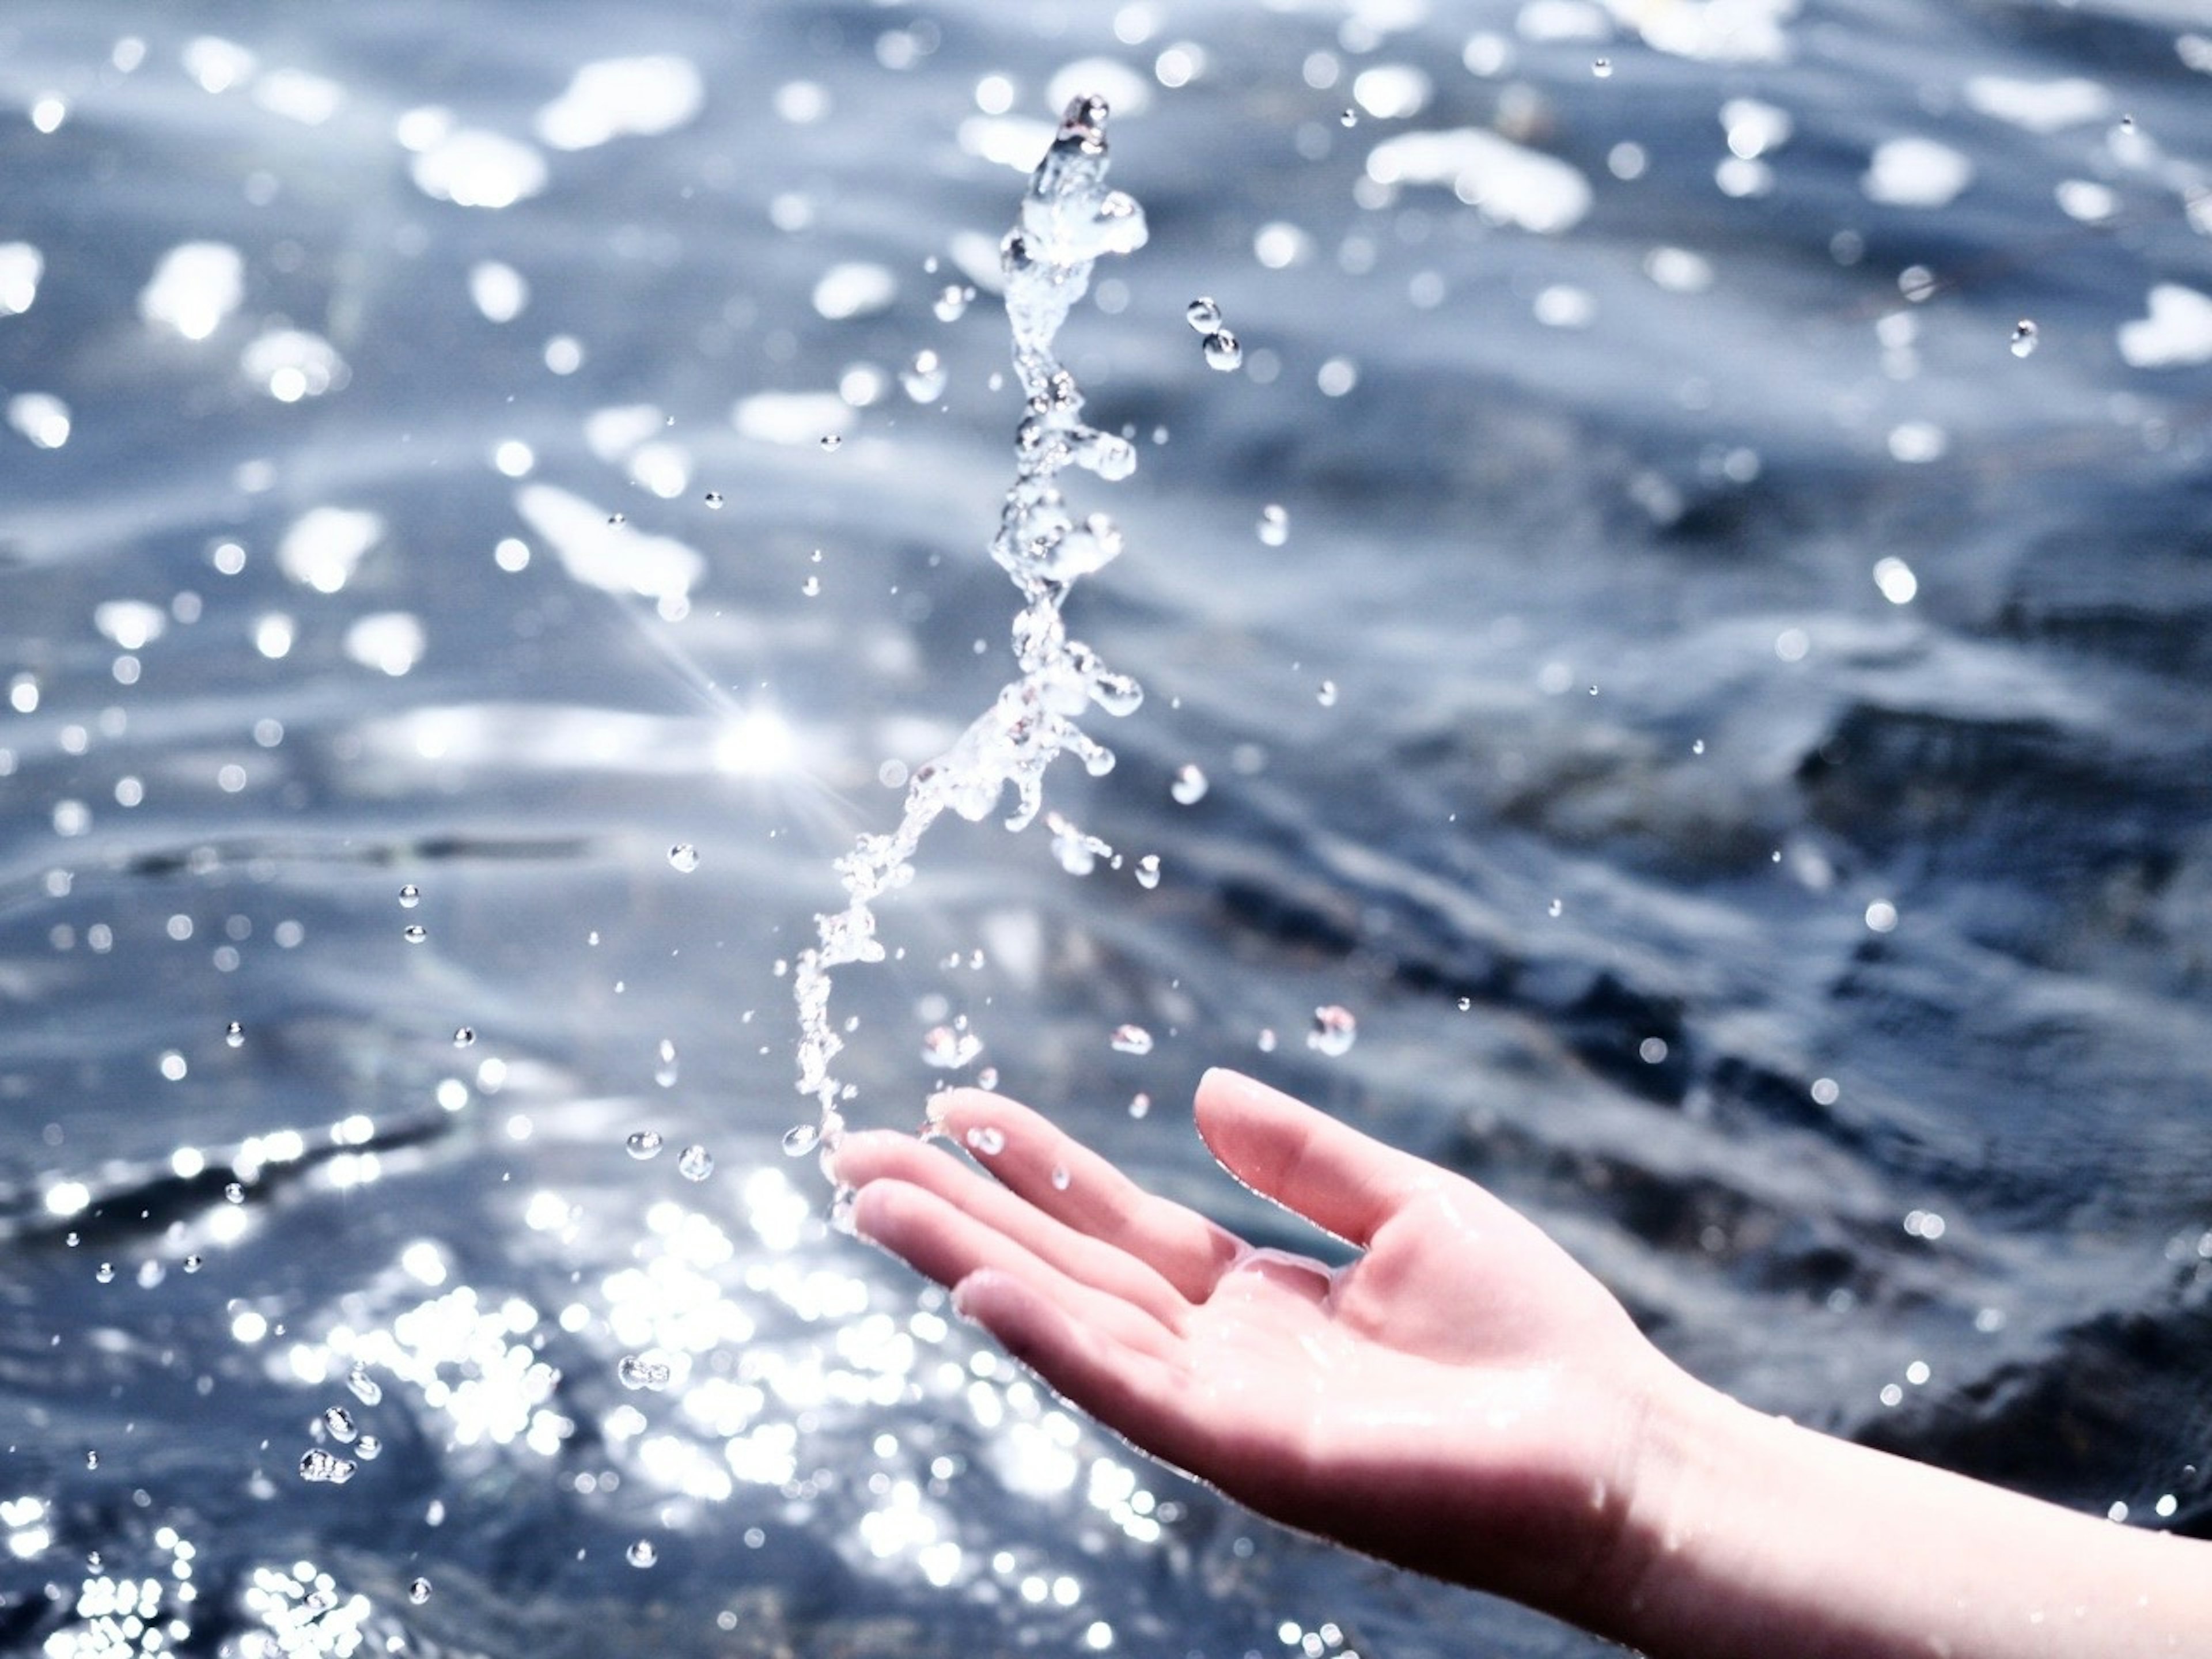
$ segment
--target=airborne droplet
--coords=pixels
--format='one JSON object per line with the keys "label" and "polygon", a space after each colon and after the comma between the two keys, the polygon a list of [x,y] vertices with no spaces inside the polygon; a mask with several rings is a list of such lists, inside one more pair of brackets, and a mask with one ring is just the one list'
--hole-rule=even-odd
{"label": "airborne droplet", "polygon": [[947,383],[948,375],[939,354],[926,348],[917,353],[908,368],[901,372],[900,379],[903,389],[911,401],[924,404],[933,403],[942,395]]}
{"label": "airborne droplet", "polygon": [[1186,319],[1192,329],[1201,335],[1209,335],[1218,330],[1224,319],[1218,302],[1209,297],[1202,296],[1191,301],[1186,310]]}
{"label": "airborne droplet", "polygon": [[2026,358],[2033,353],[2039,343],[2039,328],[2033,319],[2021,319],[2016,324],[2009,337],[2010,350],[2016,358]]}
{"label": "airborne droplet", "polygon": [[409,944],[421,944],[427,939],[427,931],[422,925],[416,923],[410,923],[403,927],[403,937]]}
{"label": "airborne droplet", "polygon": [[1609,78],[1613,73],[1613,65],[1608,58],[1601,57],[1595,59],[1592,64],[1592,73],[1595,77],[1600,79]]}
{"label": "airborne droplet", "polygon": [[658,1561],[657,1549],[649,1540],[639,1540],[630,1544],[626,1551],[626,1558],[633,1566],[642,1569],[653,1567]]}
{"label": "airborne droplet", "polygon": [[1270,503],[1262,507],[1256,527],[1257,538],[1264,546],[1280,547],[1287,542],[1289,532],[1289,520],[1287,511],[1279,504]]}
{"label": "airborne droplet", "polygon": [[412,883],[403,885],[398,893],[398,901],[403,908],[415,908],[422,900],[419,888]]}
{"label": "airborne droplet", "polygon": [[650,1130],[641,1130],[628,1136],[625,1144],[629,1154],[635,1159],[641,1161],[654,1158],[661,1150],[664,1144],[662,1136],[657,1132]]}
{"label": "airborne droplet", "polygon": [[1205,797],[1209,787],[1208,781],[1202,770],[1194,764],[1187,763],[1179,769],[1170,787],[1171,798],[1178,804],[1187,805],[1194,805]]}
{"label": "airborne droplet", "polygon": [[1117,1052],[1134,1055],[1144,1055],[1152,1051],[1153,1038],[1147,1030],[1134,1024],[1123,1024],[1115,1029],[1109,1040],[1109,1046]]}
{"label": "airborne droplet", "polygon": [[234,1020],[227,1024],[225,1036],[227,1045],[234,1048],[242,1046],[245,1040],[243,1027],[240,1022]]}
{"label": "airborne droplet", "polygon": [[689,843],[678,843],[671,848],[667,855],[670,865],[679,872],[687,873],[696,870],[700,865],[700,855],[696,847]]}
{"label": "airborne droplet", "polygon": [[354,1461],[337,1455],[324,1449],[315,1448],[304,1454],[299,1462],[299,1471],[303,1480],[314,1483],[343,1484],[353,1478],[357,1468]]}
{"label": "airborne droplet", "polygon": [[672,1378],[672,1369],[667,1363],[638,1355],[623,1355],[618,1362],[617,1369],[617,1376],[623,1386],[632,1390],[659,1391],[666,1388]]}
{"label": "airborne droplet", "polygon": [[373,1407],[380,1403],[383,1395],[382,1387],[368,1376],[363,1365],[357,1364],[350,1368],[346,1378],[346,1384],[349,1391],[364,1405]]}
{"label": "airborne droplet", "polygon": [[820,1138],[819,1127],[811,1123],[802,1123],[789,1129],[782,1138],[781,1146],[785,1155],[793,1158],[803,1157],[818,1145]]}
{"label": "airborne droplet", "polygon": [[324,1426],[332,1437],[343,1443],[350,1443],[357,1437],[357,1430],[350,1414],[344,1407],[334,1406],[326,1409],[321,1417]]}
{"label": "airborne droplet", "polygon": [[686,1146],[678,1156],[678,1170],[686,1180],[696,1182],[706,1181],[714,1172],[714,1161],[711,1152],[703,1146],[694,1144]]}
{"label": "airborne droplet", "polygon": [[1223,328],[1207,336],[1203,343],[1203,354],[1209,367],[1224,373],[1233,372],[1243,363],[1243,347],[1233,332]]}
{"label": "airborne droplet", "polygon": [[419,1606],[427,1601],[432,1592],[432,1586],[428,1578],[418,1577],[411,1581],[408,1589],[408,1596],[410,1602]]}
{"label": "airborne droplet", "polygon": [[1342,1055],[1351,1048],[1357,1036],[1356,1018],[1347,1010],[1337,1005],[1327,1005],[1316,1009],[1312,1025],[1306,1036],[1309,1048],[1328,1056]]}
{"label": "airborne droplet", "polygon": [[464,1025],[456,1029],[452,1038],[455,1048],[465,1048],[472,1046],[477,1039],[474,1028]]}
{"label": "airborne droplet", "polygon": [[1161,878],[1160,860],[1158,854],[1147,854],[1139,860],[1134,869],[1135,878],[1140,886],[1147,890],[1158,888]]}
{"label": "airborne droplet", "polygon": [[950,1025],[939,1025],[931,1029],[924,1036],[921,1055],[925,1063],[935,1068],[948,1070],[958,1069],[969,1064],[982,1052],[982,1040],[972,1032],[957,1030]]}

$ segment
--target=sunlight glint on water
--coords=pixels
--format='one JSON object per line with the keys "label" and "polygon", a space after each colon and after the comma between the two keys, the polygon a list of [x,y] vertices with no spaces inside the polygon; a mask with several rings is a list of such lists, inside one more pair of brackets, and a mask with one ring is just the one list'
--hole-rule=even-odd
{"label": "sunlight glint on water", "polygon": [[1020,673],[947,751],[915,772],[897,830],[864,836],[836,865],[849,899],[843,910],[817,916],[818,945],[800,954],[794,979],[800,1025],[799,1088],[820,1106],[819,1128],[794,1131],[785,1145],[795,1152],[834,1148],[843,1126],[839,1103],[851,1093],[829,1069],[843,1044],[829,1018],[832,969],[845,963],[881,960],[872,901],[912,878],[914,854],[924,833],[947,808],[974,822],[993,811],[1010,783],[1018,797],[1006,828],[1021,830],[1040,811],[1043,772],[1061,751],[1073,751],[1094,776],[1111,769],[1114,755],[1073,723],[1090,704],[1124,715],[1142,700],[1137,683],[1107,668],[1087,646],[1067,636],[1060,611],[1074,580],[1106,565],[1121,550],[1119,528],[1103,513],[1078,519],[1062,497],[1055,477],[1071,463],[1113,482],[1133,472],[1136,456],[1128,442],[1083,423],[1083,396],[1074,377],[1053,355],[1054,342],[1101,253],[1133,252],[1146,240],[1143,211],[1127,194],[1107,190],[1104,100],[1085,95],[1071,102],[1050,149],[1031,178],[1017,223],[1002,243],[1006,304],[1026,409],[1017,437],[1017,478],[1006,495],[991,552],[1024,597],[1012,634]]}

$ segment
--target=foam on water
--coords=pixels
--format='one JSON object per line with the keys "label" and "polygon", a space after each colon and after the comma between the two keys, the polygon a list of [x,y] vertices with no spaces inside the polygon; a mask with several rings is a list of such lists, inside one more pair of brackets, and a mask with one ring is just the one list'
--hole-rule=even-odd
{"label": "foam on water", "polygon": [[1019,673],[945,753],[915,771],[897,829],[862,836],[836,866],[848,898],[843,909],[817,916],[817,945],[799,955],[794,976],[800,1027],[798,1088],[819,1105],[819,1130],[798,1147],[833,1150],[844,1124],[838,1106],[852,1092],[830,1070],[843,1043],[830,1021],[832,970],[847,963],[882,959],[873,902],[911,879],[915,851],[930,826],[948,809],[973,822],[989,815],[1011,785],[1018,799],[1006,827],[1024,829],[1041,811],[1043,774],[1060,752],[1073,752],[1094,776],[1111,769],[1115,756],[1074,723],[1092,703],[1117,716],[1134,710],[1142,690],[1068,635],[1060,612],[1075,580],[1107,565],[1122,550],[1120,529],[1103,513],[1078,517],[1063,498],[1057,476],[1072,464],[1109,481],[1127,477],[1136,465],[1133,446],[1082,421],[1084,398],[1075,378],[1053,355],[1054,342],[1102,253],[1133,252],[1147,236],[1142,210],[1127,194],[1107,189],[1106,101],[1088,94],[1071,101],[1049,149],[1032,175],[1016,223],[1000,244],[1006,307],[1025,409],[1016,438],[1017,477],[1006,494],[990,552],[1018,588],[1023,604],[1011,630]]}

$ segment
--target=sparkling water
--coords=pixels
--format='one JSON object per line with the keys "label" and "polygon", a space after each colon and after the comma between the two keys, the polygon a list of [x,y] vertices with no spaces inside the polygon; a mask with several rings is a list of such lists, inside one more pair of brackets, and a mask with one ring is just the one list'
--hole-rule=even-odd
{"label": "sparkling water", "polygon": [[[1121,531],[1105,514],[1078,514],[1062,495],[1057,476],[1072,465],[1111,482],[1128,477],[1136,465],[1133,446],[1082,421],[1084,397],[1075,378],[1053,355],[1054,342],[1101,254],[1131,252],[1146,240],[1143,211],[1129,195],[1107,188],[1106,102],[1087,94],[1071,102],[1049,150],[1031,177],[1017,222],[1000,245],[1014,362],[1026,405],[1016,439],[1017,477],[1005,498],[991,555],[1013,581],[1024,601],[1011,630],[1019,673],[946,752],[914,772],[896,830],[863,836],[836,866],[848,898],[843,909],[817,916],[817,945],[800,954],[793,974],[800,1026],[799,1089],[818,1104],[820,1126],[805,1145],[833,1151],[843,1125],[840,1104],[851,1092],[830,1069],[843,1044],[829,1016],[832,970],[847,963],[882,960],[873,902],[911,879],[915,851],[927,830],[948,809],[973,822],[990,815],[1011,785],[1017,798],[1006,827],[1018,831],[1039,814],[1044,772],[1061,752],[1073,752],[1093,776],[1109,772],[1115,757],[1074,722],[1091,705],[1126,715],[1142,701],[1136,681],[1109,670],[1090,647],[1068,635],[1060,613],[1073,583],[1119,556]],[[1060,832],[1057,845],[1088,845]]]}

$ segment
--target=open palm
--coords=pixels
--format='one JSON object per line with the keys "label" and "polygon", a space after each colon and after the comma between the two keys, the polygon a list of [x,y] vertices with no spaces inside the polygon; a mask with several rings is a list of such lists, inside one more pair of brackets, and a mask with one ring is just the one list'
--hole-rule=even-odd
{"label": "open palm", "polygon": [[1199,1130],[1225,1168],[1255,1190],[1360,1249],[1342,1268],[1248,1243],[1191,1210],[1151,1195],[1024,1106],[976,1091],[942,1097],[940,1123],[952,1139],[974,1148],[994,1182],[920,1142],[889,1133],[848,1136],[837,1155],[838,1176],[855,1187],[859,1230],[956,1291],[956,1304],[1069,1399],[1142,1447],[1267,1515],[1403,1565],[1535,1601],[1576,1594],[1607,1566],[1604,1545],[1625,1517],[1644,1404],[1669,1370],[1604,1289],[1530,1223],[1472,1183],[1384,1146],[1250,1079],[1215,1071],[1197,1093]]}

